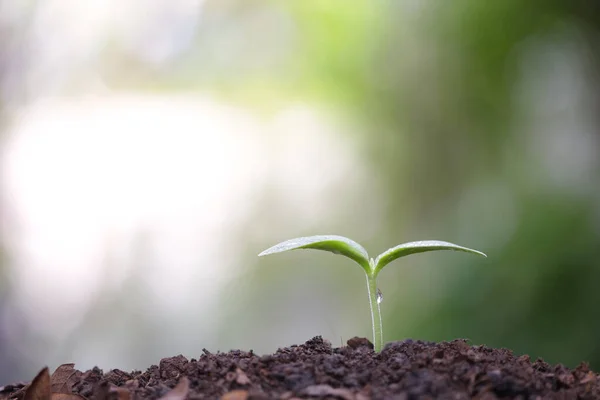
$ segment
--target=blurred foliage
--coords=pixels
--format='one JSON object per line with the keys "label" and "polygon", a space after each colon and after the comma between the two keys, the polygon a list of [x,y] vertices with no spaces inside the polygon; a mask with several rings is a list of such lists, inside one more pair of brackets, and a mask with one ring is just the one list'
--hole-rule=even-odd
{"label": "blurred foliage", "polygon": [[[342,197],[335,221],[324,221],[317,231],[296,232],[290,222],[284,235],[274,222],[274,242],[289,236],[329,233],[352,237],[377,253],[396,243],[424,239],[448,240],[487,252],[488,260],[443,254],[419,260],[410,258],[382,273],[379,281],[386,298],[382,306],[385,341],[409,338],[448,340],[460,337],[573,366],[584,360],[600,370],[600,239],[600,152],[591,145],[581,145],[592,154],[591,160],[578,153],[579,143],[600,144],[598,110],[600,43],[600,9],[596,2],[560,0],[542,1],[356,1],[295,1],[287,2],[257,1],[206,1],[190,48],[165,65],[152,65],[109,40],[99,51],[97,70],[115,88],[155,92],[201,91],[257,109],[276,110],[282,103],[302,101],[318,105],[352,125],[348,139],[360,143],[365,159],[375,172],[371,178],[381,190],[380,212],[372,226],[361,225],[363,208]],[[356,318],[365,329],[355,334],[370,335],[364,282],[358,269],[336,259],[322,272],[320,257],[300,256],[293,262],[306,268],[282,268],[286,260],[255,261],[257,250],[271,244],[250,236],[241,257],[250,264],[239,276],[246,290],[237,292],[245,300],[225,318],[222,337],[232,337],[237,323],[249,335],[263,335],[262,325],[288,313],[275,299],[291,296],[301,302],[325,297],[348,311],[338,320]],[[99,342],[103,331],[95,324],[123,301],[115,295],[91,311],[87,328]],[[239,236],[258,229],[273,204],[266,201]],[[134,292],[145,291],[137,269],[128,280]],[[154,339],[152,335],[134,351],[141,358]],[[145,316],[140,323],[151,331],[161,323]],[[0,299],[10,292],[1,285]]]}
{"label": "blurred foliage", "polygon": [[[395,295],[388,296],[383,307],[388,340],[409,336],[442,341],[465,336],[478,343],[504,347],[572,365],[587,359],[596,369],[600,363],[600,312],[600,294],[595,288],[600,280],[598,210],[598,185],[600,174],[597,152],[593,170],[584,180],[585,195],[574,194],[570,187],[554,187],[522,139],[522,120],[529,118],[518,96],[524,53],[537,49],[535,40],[551,44],[574,36],[586,62],[583,78],[591,93],[597,93],[599,7],[589,2],[551,1],[522,2],[518,0],[498,2],[465,1],[448,3],[431,1],[414,4],[413,17],[403,15],[410,7],[404,2],[358,4],[354,7],[340,7],[338,3],[300,2],[291,7],[303,33],[298,63],[303,69],[301,86],[322,88],[318,92],[347,106],[362,124],[373,161],[387,188],[385,224],[376,241],[384,246],[397,239],[448,238],[489,251],[490,258],[484,266],[477,260],[450,259],[444,263],[465,263],[463,272],[454,268],[429,274],[459,274],[461,279],[449,279],[443,296],[431,301],[422,291],[423,280],[411,291],[411,283],[397,281],[398,289],[389,284],[387,290],[411,292],[412,296],[401,296],[404,303],[390,304]],[[461,210],[469,192],[490,189],[491,196],[479,196],[480,203],[466,213]],[[502,238],[493,233],[508,221],[515,219]],[[597,103],[585,104],[589,113],[597,112]],[[461,232],[458,226],[473,226],[469,235]],[[597,144],[599,127],[596,122],[593,133]],[[427,302],[426,310],[417,304]],[[413,279],[431,279],[428,275]]]}
{"label": "blurred foliage", "polygon": [[[428,83],[434,93],[422,94],[422,85],[405,85],[401,89],[387,92],[389,124],[406,127],[406,135],[415,136],[411,148],[416,157],[406,164],[407,174],[422,183],[411,186],[413,224],[418,225],[420,219],[437,228],[421,228],[432,236],[436,232],[453,232],[428,216],[433,209],[435,217],[454,213],[471,187],[497,181],[509,188],[517,209],[514,230],[501,247],[492,240],[493,225],[483,228],[489,234],[460,241],[482,248],[478,240],[491,248],[489,264],[482,269],[467,259],[469,272],[423,315],[415,316],[418,328],[409,331],[412,336],[440,340],[465,335],[475,342],[511,348],[518,352],[547,357],[551,361],[573,365],[587,359],[596,367],[600,364],[598,294],[593,288],[600,282],[598,235],[598,193],[595,187],[599,181],[598,159],[594,160],[595,168],[585,181],[588,195],[578,196],[565,187],[551,187],[548,182],[551,178],[540,175],[530,149],[521,148],[519,122],[525,112],[516,100],[521,46],[533,38],[553,42],[575,30],[590,62],[585,79],[588,85],[598,88],[593,72],[598,68],[597,39],[598,15],[585,7],[586,2],[466,2],[441,5],[433,10],[423,28],[438,47],[432,60],[435,65],[419,65],[407,79]],[[501,199],[482,197],[488,204],[480,204],[462,217],[467,218],[462,224],[502,224],[504,217]],[[395,329],[406,334],[404,314],[413,303],[395,306]],[[405,217],[391,210],[391,234]],[[395,171],[396,160],[385,158],[381,165],[383,171]],[[407,198],[405,193],[391,192],[392,204],[400,204]],[[597,104],[590,104],[589,113],[597,112]],[[390,184],[398,181],[392,172]],[[497,213],[494,219],[482,215]],[[598,140],[598,125],[593,130]],[[560,135],[572,135],[567,130]]]}

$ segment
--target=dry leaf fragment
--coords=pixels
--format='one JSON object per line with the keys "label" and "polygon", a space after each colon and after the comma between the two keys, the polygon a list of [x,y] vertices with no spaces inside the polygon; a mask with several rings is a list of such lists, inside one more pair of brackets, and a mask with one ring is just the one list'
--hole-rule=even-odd
{"label": "dry leaf fragment", "polygon": [[305,395],[313,397],[323,397],[327,396],[336,397],[346,400],[355,400],[355,397],[352,391],[342,388],[334,388],[329,385],[323,384],[314,385],[307,387],[302,391]]}
{"label": "dry leaf fragment", "polygon": [[186,398],[188,394],[189,390],[189,382],[188,378],[184,376],[180,380],[176,386],[162,397],[161,396],[160,400],[182,400]]}
{"label": "dry leaf fragment", "polygon": [[70,363],[68,364],[62,364],[55,370],[50,379],[51,383],[51,388],[52,392],[57,393],[71,393],[73,385],[76,379],[76,375],[78,371],[74,369],[74,364]]}
{"label": "dry leaf fragment", "polygon": [[594,374],[595,373],[591,371],[586,374],[586,376],[579,382],[583,384],[584,383],[595,382],[596,378],[596,375]]}
{"label": "dry leaf fragment", "polygon": [[27,389],[24,396],[24,400],[50,400],[51,396],[51,391],[49,369],[46,367],[41,370],[33,380]]}
{"label": "dry leaf fragment", "polygon": [[236,383],[240,385],[247,385],[251,383],[250,379],[247,376],[244,372],[244,371],[239,368],[237,368],[236,371]]}
{"label": "dry leaf fragment", "polygon": [[244,390],[234,390],[225,394],[221,397],[221,400],[247,400],[249,396],[248,392]]}

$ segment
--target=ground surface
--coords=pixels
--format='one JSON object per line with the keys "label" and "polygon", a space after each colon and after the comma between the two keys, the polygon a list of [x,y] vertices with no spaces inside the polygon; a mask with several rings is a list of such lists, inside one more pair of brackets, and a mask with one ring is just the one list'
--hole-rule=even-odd
{"label": "ground surface", "polygon": [[[124,372],[119,370],[103,372],[97,368],[84,372],[73,369],[72,363],[61,366],[49,377],[47,370],[41,372],[31,385],[17,384],[0,387],[0,400],[10,399],[39,400],[50,398],[54,400],[81,399],[81,395],[89,399],[166,399],[171,400],[196,399],[220,399],[233,400],[256,399],[341,399],[345,400],[382,399],[490,399],[505,398],[536,399],[600,399],[600,376],[583,364],[572,370],[560,365],[552,366],[540,360],[531,362],[528,356],[517,357],[508,350],[471,346],[464,340],[440,343],[407,340],[388,344],[380,354],[374,354],[371,343],[367,339],[352,338],[345,347],[335,348],[318,336],[301,345],[280,349],[272,355],[257,356],[251,352],[239,351],[213,354],[205,350],[199,358],[189,360],[182,356],[163,359],[158,366],[152,366],[145,371]],[[57,392],[74,394],[66,398]]]}

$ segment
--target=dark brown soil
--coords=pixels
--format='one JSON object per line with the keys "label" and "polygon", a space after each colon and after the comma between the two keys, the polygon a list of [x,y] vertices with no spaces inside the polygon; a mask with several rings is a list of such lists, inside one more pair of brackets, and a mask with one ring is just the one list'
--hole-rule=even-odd
{"label": "dark brown soil", "polygon": [[[144,372],[102,371],[96,368],[83,372],[71,369],[72,373],[55,373],[52,377],[52,390],[58,384],[62,389],[88,398],[157,399],[165,395],[179,382],[189,383],[189,390],[167,398],[176,399],[213,399],[241,400],[246,399],[427,399],[489,399],[506,398],[531,399],[600,399],[600,375],[589,370],[585,363],[572,370],[560,365],[550,365],[539,359],[532,363],[527,355],[518,357],[508,350],[469,345],[465,340],[437,343],[408,340],[388,344],[380,354],[375,354],[368,339],[352,338],[345,347],[334,348],[320,337],[316,337],[301,345],[280,349],[272,355],[259,356],[253,353],[239,350],[213,354],[205,349],[198,359],[187,359],[181,355],[161,360],[158,366],[152,366]],[[23,399],[27,388],[23,383],[0,387],[0,399]]]}

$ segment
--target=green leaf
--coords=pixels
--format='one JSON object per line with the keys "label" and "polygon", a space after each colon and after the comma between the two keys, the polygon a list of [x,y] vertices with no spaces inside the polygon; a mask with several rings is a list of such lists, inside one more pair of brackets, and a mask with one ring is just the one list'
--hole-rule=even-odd
{"label": "green leaf", "polygon": [[262,256],[297,249],[315,249],[329,251],[334,253],[343,255],[350,258],[356,262],[368,273],[370,272],[369,257],[365,249],[359,244],[350,239],[341,236],[333,235],[315,235],[317,236],[304,237],[292,239],[282,242],[260,253],[259,256]]}
{"label": "green leaf", "polygon": [[448,242],[431,240],[433,241],[421,241],[405,243],[391,248],[378,256],[375,261],[375,275],[386,265],[398,258],[417,253],[441,250],[450,250],[466,252],[480,255],[487,257],[484,253],[476,250],[464,247]]}

